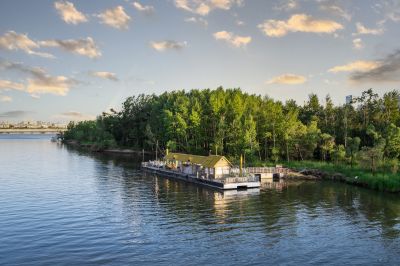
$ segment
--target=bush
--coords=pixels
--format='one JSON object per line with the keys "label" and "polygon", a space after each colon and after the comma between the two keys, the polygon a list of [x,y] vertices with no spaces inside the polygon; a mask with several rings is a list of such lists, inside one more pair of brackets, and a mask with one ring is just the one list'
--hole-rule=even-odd
{"label": "bush", "polygon": [[[381,172],[378,172],[374,174],[368,170],[358,167],[351,167],[342,164],[336,165],[323,162],[307,161],[303,161],[299,162],[291,162],[285,165],[298,170],[306,168],[313,169],[318,169],[331,174],[336,173],[340,173],[346,176],[346,182],[360,185],[374,189],[382,191],[396,192],[400,192],[400,175],[394,172],[390,173],[385,169],[380,168]],[[393,170],[398,170],[398,159],[387,161],[386,166],[393,167]]]}
{"label": "bush", "polygon": [[388,162],[386,163],[390,172],[393,174],[396,174],[398,172],[399,166],[399,162],[397,158],[392,159],[388,160]]}

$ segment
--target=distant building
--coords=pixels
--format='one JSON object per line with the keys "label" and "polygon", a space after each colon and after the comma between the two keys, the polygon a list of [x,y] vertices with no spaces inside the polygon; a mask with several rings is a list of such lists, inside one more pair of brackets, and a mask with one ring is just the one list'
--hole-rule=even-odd
{"label": "distant building", "polygon": [[10,128],[10,124],[7,122],[0,122],[0,128]]}
{"label": "distant building", "polygon": [[26,129],[46,129],[50,128],[57,129],[63,129],[67,128],[67,125],[63,123],[46,122],[40,121],[29,121],[11,122],[11,123],[7,121],[0,121],[0,128],[5,128]]}
{"label": "distant building", "polygon": [[352,104],[353,99],[352,96],[353,95],[349,95],[347,96],[346,97],[346,104]]}

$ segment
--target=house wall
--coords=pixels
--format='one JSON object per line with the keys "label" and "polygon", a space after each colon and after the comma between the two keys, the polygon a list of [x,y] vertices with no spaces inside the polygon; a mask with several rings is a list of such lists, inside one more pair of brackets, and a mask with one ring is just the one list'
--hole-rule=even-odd
{"label": "house wall", "polygon": [[228,165],[229,166],[217,167],[215,169],[215,175],[216,179],[217,177],[221,177],[227,175],[229,175],[230,171],[230,166]]}
{"label": "house wall", "polygon": [[216,163],[209,160],[204,164],[207,165],[207,164],[210,166],[204,166],[204,168],[200,168],[202,167],[191,160],[198,158],[193,156],[193,157],[190,161],[191,165],[186,166],[186,157],[184,162],[178,159],[170,159],[169,161],[174,163],[178,169],[175,169],[178,171],[187,174],[192,175],[196,175],[197,171],[200,174],[209,176],[212,178],[220,178],[224,176],[226,176],[230,174],[231,166],[229,162],[224,158],[222,158],[217,162]]}
{"label": "house wall", "polygon": [[223,167],[228,167],[229,169],[230,165],[227,161],[223,160],[220,160],[220,162],[219,160],[215,166],[216,168]]}

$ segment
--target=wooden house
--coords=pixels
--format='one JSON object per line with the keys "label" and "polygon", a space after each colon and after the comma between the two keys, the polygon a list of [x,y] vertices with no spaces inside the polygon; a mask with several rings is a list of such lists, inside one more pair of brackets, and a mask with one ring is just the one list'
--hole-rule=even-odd
{"label": "wooden house", "polygon": [[216,179],[224,177],[229,175],[232,165],[224,156],[216,155],[202,156],[189,154],[177,153],[168,153],[165,157],[168,167],[177,171],[192,175],[201,176],[203,175],[207,177]]}

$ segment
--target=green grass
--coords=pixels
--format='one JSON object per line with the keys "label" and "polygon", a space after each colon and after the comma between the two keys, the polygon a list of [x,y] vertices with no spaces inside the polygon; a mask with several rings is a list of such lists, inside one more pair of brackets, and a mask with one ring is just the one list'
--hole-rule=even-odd
{"label": "green grass", "polygon": [[369,171],[356,166],[352,168],[348,165],[342,164],[336,164],[323,162],[309,161],[295,161],[288,163],[282,163],[286,166],[297,170],[308,169],[317,169],[332,174],[339,173],[346,176],[346,182],[352,184],[363,186],[382,191],[396,192],[400,192],[400,174],[394,174],[390,173],[378,172],[374,174]]}
{"label": "green grass", "polygon": [[[253,159],[244,166],[274,166],[278,164],[297,170],[310,169],[316,169],[331,174],[340,173],[346,177],[345,182],[351,184],[370,188],[381,191],[396,192],[400,192],[400,173],[394,174],[381,171],[374,174],[369,171],[358,166],[353,166],[353,168],[349,165],[343,163],[337,164],[318,161],[292,161],[289,163],[283,161],[276,163],[262,161],[252,158]],[[240,163],[237,161],[233,160],[234,165]]]}

